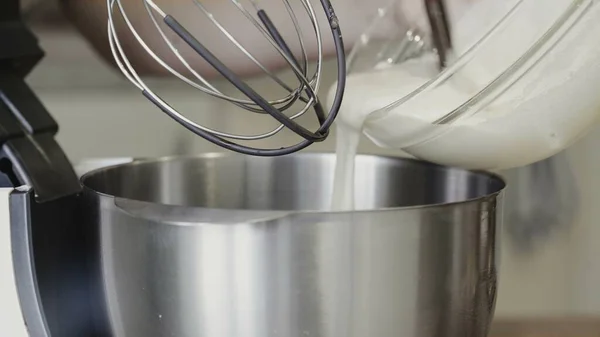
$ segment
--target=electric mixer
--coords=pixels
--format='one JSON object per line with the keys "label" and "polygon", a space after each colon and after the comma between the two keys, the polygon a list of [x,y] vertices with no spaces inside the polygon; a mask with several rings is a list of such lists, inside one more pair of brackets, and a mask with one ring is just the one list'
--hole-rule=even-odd
{"label": "electric mixer", "polygon": [[[496,285],[495,244],[497,200],[505,184],[499,177],[393,158],[361,157],[361,177],[371,179],[359,186],[367,193],[360,204],[364,213],[330,214],[322,209],[334,158],[326,155],[308,155],[268,158],[217,155],[151,160],[135,160],[110,169],[101,168],[80,179],[53,138],[58,127],[22,80],[42,55],[32,34],[19,19],[18,1],[3,2],[0,12],[1,42],[3,46],[0,114],[2,130],[2,208],[3,224],[2,267],[6,272],[6,299],[1,306],[7,336],[74,337],[220,336],[312,336],[335,337],[348,334],[350,328],[358,336],[418,336],[452,331],[452,335],[485,335],[493,312]],[[295,90],[311,92],[310,81],[288,52],[283,53],[307,80]],[[235,101],[246,108],[270,110],[257,96],[259,102]],[[449,218],[456,219],[442,235],[433,230]],[[475,297],[465,297],[460,291],[466,283],[476,288]],[[415,191],[394,188],[412,181]],[[403,273],[411,269],[423,283]],[[451,196],[442,191],[451,187],[458,190]],[[466,320],[461,312],[478,312]],[[439,280],[453,280],[447,284],[438,284]],[[397,255],[410,258],[399,262]]]}

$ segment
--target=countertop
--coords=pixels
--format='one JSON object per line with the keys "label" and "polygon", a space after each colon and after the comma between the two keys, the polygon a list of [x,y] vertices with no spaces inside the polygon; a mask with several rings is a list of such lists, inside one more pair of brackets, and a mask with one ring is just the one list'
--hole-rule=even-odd
{"label": "countertop", "polygon": [[593,317],[589,318],[560,318],[554,319],[550,318],[540,319],[500,319],[495,321],[492,327],[492,331],[489,337],[596,337],[600,336],[600,317],[596,318]]}

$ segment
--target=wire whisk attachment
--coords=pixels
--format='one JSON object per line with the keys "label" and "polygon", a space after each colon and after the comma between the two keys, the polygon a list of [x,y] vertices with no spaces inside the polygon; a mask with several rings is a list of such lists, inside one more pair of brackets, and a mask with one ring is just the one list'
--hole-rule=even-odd
{"label": "wire whisk attachment", "polygon": [[[145,97],[178,123],[197,135],[223,148],[248,155],[263,156],[278,156],[293,153],[326,139],[340,108],[345,86],[346,72],[344,45],[337,17],[329,0],[321,0],[322,8],[330,27],[336,52],[338,76],[336,95],[329,111],[326,113],[317,95],[320,86],[323,63],[323,44],[320,27],[315,9],[309,0],[299,0],[311,23],[317,47],[317,61],[314,73],[309,74],[307,47],[300,25],[298,15],[288,0],[282,0],[290,19],[290,24],[294,25],[301,52],[299,56],[294,55],[288,43],[282,36],[264,9],[260,8],[260,0],[246,0],[251,6],[252,12],[238,0],[229,0],[253,25],[285,61],[299,82],[295,88],[287,84],[271,71],[245,48],[215,17],[200,0],[187,0],[222,33],[222,38],[226,39],[236,47],[268,76],[284,89],[288,93],[284,97],[269,100],[259,94],[216,56],[197,38],[192,35],[180,22],[164,11],[152,0],[141,0],[153,25],[177,60],[188,70],[190,75],[183,75],[168,64],[149,47],[129,18],[121,0],[107,0],[109,44],[116,63],[127,79],[139,89]],[[137,72],[124,51],[115,26],[115,17],[118,13],[128,28],[145,52],[164,69],[188,85],[206,94],[229,102],[252,113],[268,114],[281,124],[270,132],[254,135],[244,135],[228,133],[212,129],[194,122],[177,111],[146,85]],[[229,82],[246,98],[237,98],[226,95],[220,91],[196,71],[177,49],[173,39],[178,37]],[[287,128],[303,139],[293,146],[268,149],[251,147],[238,142],[264,139],[272,136]],[[319,128],[315,131],[308,130],[295,120],[310,110],[314,111],[319,123]],[[299,105],[303,107],[297,111],[284,113],[290,109]],[[177,37],[169,38],[168,29],[172,31]]]}

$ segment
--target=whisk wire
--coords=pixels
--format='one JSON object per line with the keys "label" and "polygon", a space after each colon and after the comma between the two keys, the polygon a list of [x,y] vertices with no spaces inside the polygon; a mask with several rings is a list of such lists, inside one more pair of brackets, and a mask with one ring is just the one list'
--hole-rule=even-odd
{"label": "whisk wire", "polygon": [[[188,44],[193,49],[199,54],[224,77],[244,94],[262,108],[274,118],[288,128],[307,140],[315,142],[324,140],[325,136],[318,132],[314,133],[300,125],[296,123],[280,111],[276,109],[225,65],[202,44],[189,33],[180,23],[168,14],[163,21]],[[311,100],[315,98],[311,96]]]}
{"label": "whisk wire", "polygon": [[[118,66],[128,79],[148,96],[152,97],[152,102],[164,103],[158,96],[154,95],[153,91],[143,82],[125,55],[124,51],[118,38],[115,39],[116,33],[114,26],[109,26],[109,41],[113,55]],[[181,121],[180,124],[189,123],[194,130],[202,130],[202,132],[213,134],[220,137],[241,140],[255,140],[264,138],[264,135],[252,136],[244,136],[225,133],[202,126],[186,118],[174,110],[167,109],[172,116]],[[170,69],[168,65],[152,52],[141,38],[137,40],[147,52],[151,55],[162,65]],[[126,13],[122,13],[124,21],[130,28],[136,39],[140,36],[131,23]],[[107,0],[112,6],[116,2],[118,7],[123,8],[119,0]],[[112,12],[109,11],[109,20],[112,20]],[[180,74],[174,71],[175,74]]]}
{"label": "whisk wire", "polygon": [[[152,11],[149,11],[149,5],[144,1],[146,8],[153,23],[164,41],[182,64],[201,82],[208,87],[208,89],[199,86],[170,67],[163,67],[172,74],[188,84],[206,93],[218,98],[230,101],[235,104],[242,104],[247,109],[256,112],[260,112],[264,113],[264,111],[252,108],[255,103],[251,101],[230,97],[225,95],[219,91],[206,80],[196,72],[182,56],[167,37],[163,30],[158,23]],[[284,98],[270,101],[271,104],[283,104],[292,105],[293,103],[289,104],[297,99],[297,95],[293,93]],[[158,59],[151,50],[149,53],[156,59]],[[161,66],[165,63],[161,60],[157,60]],[[292,92],[293,90],[288,87],[288,91]],[[286,109],[285,107],[280,109]]]}
{"label": "whisk wire", "polygon": [[[214,97],[230,101],[232,103],[240,107],[253,112],[264,113],[263,110],[253,107],[255,103],[251,101],[226,96],[195,71],[183,57],[168,38],[159,24],[154,14],[150,8],[148,2],[143,2],[155,27],[170,50],[174,53],[177,58],[191,74],[204,84],[206,88],[201,86],[193,81],[184,76],[170,67],[163,67],[169,72],[183,81],[187,84]],[[294,92],[286,97],[276,100],[269,101],[272,105],[286,104],[282,107],[280,107],[281,110],[285,110],[294,104],[299,95],[295,92]],[[257,136],[249,136],[253,138]],[[245,136],[244,138],[249,138]]]}
{"label": "whisk wire", "polygon": [[[262,26],[243,6],[239,1],[231,0],[246,17],[263,35],[267,40],[285,60],[297,76],[302,76],[302,81],[304,85],[307,85],[312,88],[310,81],[306,79],[305,75],[297,65],[297,60],[296,63],[289,47],[286,51],[273,37],[273,32],[265,25],[264,20]],[[262,17],[268,17],[263,9],[258,9],[257,16]],[[318,48],[322,50],[322,41],[318,36],[317,41]],[[316,30],[318,31],[318,22],[314,21],[311,16],[311,21]],[[316,75],[317,79],[320,73],[317,68]],[[270,27],[276,32],[278,31],[274,26]],[[302,3],[308,2],[305,0],[301,0]],[[309,8],[312,8],[309,2],[308,4]],[[311,15],[315,13],[312,11]],[[299,29],[299,26],[295,28]]]}
{"label": "whisk wire", "polygon": [[[285,127],[282,125],[269,132],[257,135],[252,135],[248,136],[244,135],[237,135],[225,133],[212,129],[198,125],[194,123],[194,126],[208,132],[214,133],[219,136],[232,139],[241,140],[256,140],[261,139],[272,136],[280,131]],[[164,65],[164,67],[179,78],[195,87],[199,86],[171,68],[163,61],[155,55],[152,50],[148,50],[148,53],[156,59],[159,64]],[[190,71],[195,72],[189,65],[185,60],[185,59],[181,57],[181,61],[189,67]],[[167,38],[167,43],[176,51],[176,55],[180,55]],[[302,113],[298,113],[290,118],[292,119],[299,117]],[[125,13],[124,20],[130,24],[129,19]],[[147,48],[146,43],[142,43],[143,48]],[[141,88],[141,90],[150,90],[144,86],[145,88]],[[163,31],[162,36],[166,37]],[[137,36],[137,31],[133,34]],[[159,26],[159,31],[162,31]],[[131,67],[126,67],[131,70]],[[133,31],[136,29],[132,27]],[[202,77],[198,75],[200,78]]]}
{"label": "whisk wire", "polygon": [[225,35],[229,41],[235,45],[247,57],[265,73],[285,89],[290,92],[294,91],[284,82],[277,76],[272,73],[249,52],[236,38],[232,36],[208,10],[197,0],[193,0],[193,2],[218,29],[221,33]]}
{"label": "whisk wire", "polygon": [[[267,100],[255,91],[221,61],[173,17],[164,11],[152,0],[143,0],[145,8],[159,34],[170,50],[199,83],[178,72],[153,52],[137,31],[127,15],[120,0],[107,0],[109,45],[117,66],[129,81],[142,91],[144,96],[170,117],[189,130],[211,142],[230,150],[250,155],[267,156],[284,155],[298,151],[326,138],[329,130],[338,113],[345,85],[345,57],[343,43],[337,18],[329,0],[321,0],[321,4],[329,22],[334,42],[338,64],[338,82],[336,95],[330,111],[326,114],[316,94],[320,85],[322,68],[322,40],[318,21],[314,9],[308,0],[301,0],[301,4],[308,15],[316,37],[318,60],[314,74],[308,79],[308,58],[298,18],[288,0],[283,1],[296,33],[300,47],[300,62],[296,57],[267,14],[255,0],[248,0],[256,10],[260,23],[236,0],[231,0],[258,29],[267,40],[284,59],[299,81],[298,87],[294,89],[270,71],[257,59],[197,0],[192,1],[227,39],[267,75],[288,92],[287,96],[273,100]],[[144,51],[164,69],[185,83],[207,94],[230,102],[248,111],[266,113],[281,123],[278,127],[269,132],[250,136],[230,134],[199,125],[181,114],[156,94],[146,85],[128,59],[119,39],[113,14],[116,6],[127,27]],[[190,65],[163,30],[155,15],[159,16],[162,20],[174,33],[241,92],[247,99],[234,98],[226,95],[213,86]],[[305,139],[295,145],[273,149],[260,149],[235,143],[230,140],[257,140],[272,136],[285,128],[288,129]],[[312,108],[315,112],[320,125],[317,131],[312,132],[293,120]],[[282,113],[299,100],[305,104],[300,111],[289,117]]]}

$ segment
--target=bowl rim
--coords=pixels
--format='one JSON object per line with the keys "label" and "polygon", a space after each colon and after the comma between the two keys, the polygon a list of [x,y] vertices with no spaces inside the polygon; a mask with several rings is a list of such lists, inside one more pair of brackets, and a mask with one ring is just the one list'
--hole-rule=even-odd
{"label": "bowl rim", "polygon": [[[131,202],[141,205],[156,206],[165,210],[172,209],[183,209],[206,210],[252,214],[262,214],[270,212],[275,214],[298,215],[302,214],[307,215],[311,214],[319,215],[367,214],[372,212],[403,211],[434,208],[454,207],[483,201],[496,199],[502,195],[507,186],[506,180],[499,174],[483,170],[473,170],[437,164],[418,159],[388,155],[366,154],[357,154],[356,158],[372,158],[413,163],[422,166],[447,170],[458,171],[484,176],[498,184],[497,190],[478,197],[445,203],[436,203],[421,205],[394,207],[387,207],[338,211],[314,210],[255,210],[239,208],[233,208],[194,206],[186,206],[170,204],[165,204],[142,200],[132,199],[113,195],[96,190],[85,184],[85,180],[101,172],[117,169],[121,167],[140,165],[186,159],[193,159],[198,160],[207,159],[241,157],[248,157],[237,153],[223,152],[207,152],[200,154],[134,158],[130,161],[99,167],[84,173],[80,178],[80,182],[85,193],[90,193],[99,197],[113,199],[117,202]],[[302,157],[323,156],[335,158],[335,152],[315,152],[302,152],[289,155],[284,157]]]}

